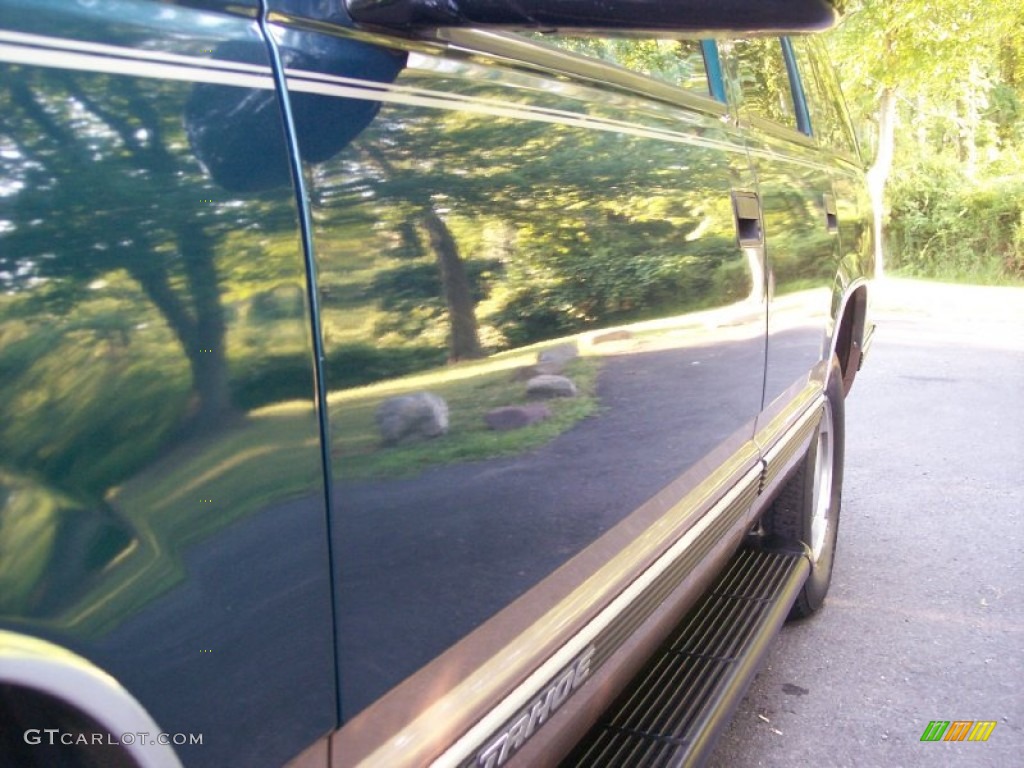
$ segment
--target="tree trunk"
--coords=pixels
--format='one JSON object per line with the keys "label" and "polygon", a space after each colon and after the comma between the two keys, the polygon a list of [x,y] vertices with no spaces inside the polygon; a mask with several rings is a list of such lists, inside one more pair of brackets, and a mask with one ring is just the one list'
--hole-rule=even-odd
{"label": "tree trunk", "polygon": [[[449,317],[449,358],[450,362],[483,357],[484,353],[479,341],[475,310],[470,284],[454,238],[447,225],[434,209],[428,195],[416,194],[406,198],[418,207],[438,266]],[[379,149],[365,145],[362,149],[363,157],[383,172],[390,181],[396,179],[399,174]]]}
{"label": "tree trunk", "polygon": [[964,86],[963,98],[960,102],[962,113],[959,117],[959,138],[961,150],[961,159],[964,164],[967,179],[975,179],[978,162],[977,135],[980,126],[982,102],[979,95],[983,92],[984,84],[981,72],[976,62],[972,61],[969,65],[968,81]]}
{"label": "tree trunk", "polygon": [[450,327],[449,344],[449,361],[454,361],[484,357],[484,353],[480,344],[471,287],[454,238],[446,224],[432,208],[426,207],[423,213],[424,225],[439,268],[443,290],[448,310]]}
{"label": "tree trunk", "polygon": [[226,352],[226,325],[220,297],[219,279],[214,262],[213,244],[204,230],[198,226],[179,230],[177,237],[194,309],[196,345],[193,351],[186,350],[192,367],[194,390],[198,400],[195,418],[198,424],[216,422],[230,411],[229,377]]}
{"label": "tree trunk", "polygon": [[928,108],[925,97],[920,93],[916,99],[916,114],[913,119],[916,129],[916,139],[919,147],[929,147],[929,139],[928,132],[929,120],[925,117],[928,112]]}
{"label": "tree trunk", "polygon": [[225,324],[211,246],[205,233],[197,230],[179,234],[178,244],[185,266],[191,305],[171,287],[169,276],[164,266],[141,260],[128,269],[163,316],[180,343],[191,369],[194,399],[184,431],[217,423],[230,413],[230,403],[225,342]]}
{"label": "tree trunk", "polygon": [[874,162],[867,174],[867,178],[873,213],[874,235],[875,277],[880,279],[884,274],[883,230],[884,206],[884,189],[892,169],[895,134],[896,106],[896,93],[894,88],[884,87],[880,95],[878,109],[878,123],[879,127],[878,146]]}

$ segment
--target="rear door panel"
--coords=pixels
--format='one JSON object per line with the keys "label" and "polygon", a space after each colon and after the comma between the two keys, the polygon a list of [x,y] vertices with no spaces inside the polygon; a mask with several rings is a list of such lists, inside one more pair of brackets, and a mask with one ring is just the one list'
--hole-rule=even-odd
{"label": "rear door panel", "polygon": [[764,407],[757,424],[760,445],[767,450],[820,392],[825,376],[835,276],[839,255],[838,230],[831,226],[826,214],[834,201],[831,168],[805,130],[804,120],[779,38],[763,38],[723,43],[724,62],[739,113],[740,126],[745,127],[763,212],[768,270],[769,311]]}

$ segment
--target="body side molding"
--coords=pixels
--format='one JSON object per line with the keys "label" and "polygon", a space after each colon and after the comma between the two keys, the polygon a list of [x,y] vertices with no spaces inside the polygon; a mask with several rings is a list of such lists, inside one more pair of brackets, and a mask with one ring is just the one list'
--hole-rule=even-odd
{"label": "body side molding", "polygon": [[469,765],[480,748],[542,690],[551,678],[592,644],[597,647],[590,669],[598,669],[630,635],[630,629],[619,626],[623,620],[631,626],[640,625],[701,561],[704,548],[714,546],[722,535],[721,526],[730,527],[744,517],[756,490],[761,473],[760,466],[750,471],[705,515],[673,544],[647,569],[574,636],[433,763],[434,768]]}

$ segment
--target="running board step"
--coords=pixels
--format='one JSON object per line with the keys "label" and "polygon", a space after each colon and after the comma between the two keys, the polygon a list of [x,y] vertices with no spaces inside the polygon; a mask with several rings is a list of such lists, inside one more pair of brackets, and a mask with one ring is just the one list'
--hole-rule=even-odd
{"label": "running board step", "polygon": [[563,762],[560,768],[655,768],[700,766],[708,759],[718,736],[744,695],[775,635],[785,620],[809,572],[809,563],[802,546],[778,541],[770,546],[743,546],[716,581],[612,706]]}

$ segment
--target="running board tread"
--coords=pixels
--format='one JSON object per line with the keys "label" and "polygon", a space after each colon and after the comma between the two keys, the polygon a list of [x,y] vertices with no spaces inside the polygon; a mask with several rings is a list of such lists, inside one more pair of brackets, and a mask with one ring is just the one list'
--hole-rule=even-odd
{"label": "running board tread", "polygon": [[788,614],[810,570],[807,558],[795,548],[765,549],[747,546],[739,550],[706,594],[684,618],[643,669],[562,764],[560,768],[658,768],[701,765],[708,757],[716,738],[744,694],[770,644]]}

